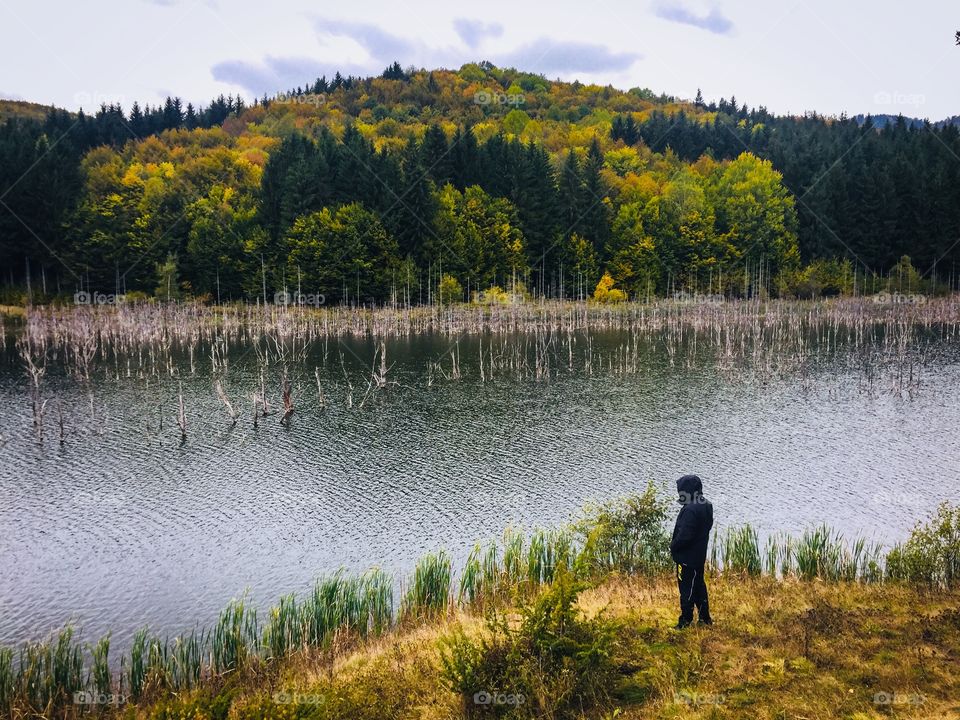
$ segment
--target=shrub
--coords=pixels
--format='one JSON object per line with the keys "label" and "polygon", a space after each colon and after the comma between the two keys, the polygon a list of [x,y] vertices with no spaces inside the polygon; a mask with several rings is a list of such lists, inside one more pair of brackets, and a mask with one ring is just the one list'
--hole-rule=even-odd
{"label": "shrub", "polygon": [[574,604],[582,587],[562,565],[552,585],[531,604],[522,609],[518,626],[495,614],[488,617],[487,634],[474,640],[459,629],[440,639],[441,676],[450,688],[462,696],[467,716],[474,710],[491,710],[500,717],[579,717],[584,707],[605,703],[615,677],[611,653],[613,645],[613,625],[602,618],[583,619]]}
{"label": "shrub", "polygon": [[949,588],[956,587],[960,578],[960,506],[951,507],[948,503],[943,503],[928,523],[916,525],[906,543],[893,548],[887,556],[887,576],[892,579],[927,583],[934,586]]}
{"label": "shrub", "polygon": [[644,493],[589,509],[584,519],[576,526],[583,540],[583,551],[580,556],[581,570],[592,573],[614,570],[629,573],[655,574],[669,566],[669,537],[664,526],[667,510],[665,503],[657,498],[654,486],[651,481]]}

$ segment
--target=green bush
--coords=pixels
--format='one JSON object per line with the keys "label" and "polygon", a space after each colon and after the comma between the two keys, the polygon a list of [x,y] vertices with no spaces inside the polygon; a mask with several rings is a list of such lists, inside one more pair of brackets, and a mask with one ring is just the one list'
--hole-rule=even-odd
{"label": "green bush", "polygon": [[512,624],[505,618],[494,613],[488,618],[487,633],[479,639],[471,639],[460,629],[440,640],[441,676],[449,687],[462,696],[465,712],[468,717],[480,712],[510,718],[555,717],[580,717],[583,707],[605,704],[616,676],[611,658],[614,627],[603,618],[583,619],[575,606],[576,597],[583,587],[560,565],[553,584],[531,604],[522,608],[519,625]]}
{"label": "green bush", "polygon": [[933,586],[949,588],[956,587],[960,578],[960,507],[943,503],[927,524],[917,524],[906,543],[893,548],[887,556],[887,576],[891,579],[927,583]]}
{"label": "green bush", "polygon": [[588,509],[584,518],[576,527],[583,540],[583,551],[580,556],[580,570],[593,574],[615,570],[627,573],[656,574],[670,565],[669,536],[664,527],[667,511],[665,503],[657,498],[654,486],[650,483],[644,493]]}

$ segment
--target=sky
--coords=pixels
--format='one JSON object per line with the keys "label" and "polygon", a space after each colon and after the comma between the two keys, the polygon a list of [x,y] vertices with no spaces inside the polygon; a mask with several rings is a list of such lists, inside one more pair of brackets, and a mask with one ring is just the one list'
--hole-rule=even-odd
{"label": "sky", "polygon": [[90,0],[86,2],[0,0],[0,98],[28,100],[72,109],[96,109],[101,103],[154,104],[171,94],[200,106],[220,94],[240,94],[248,99],[296,87],[325,74],[376,75],[396,59],[402,66],[459,68],[463,63],[484,60],[557,78],[612,85],[624,89],[638,86],[692,100],[699,87],[707,100],[729,97],[782,114],[898,114],[935,120],[960,114],[960,48],[953,39],[960,26],[960,7],[955,0],[920,0],[911,4],[886,0],[707,0],[589,0],[446,2],[406,0],[368,0],[356,3],[319,0]]}

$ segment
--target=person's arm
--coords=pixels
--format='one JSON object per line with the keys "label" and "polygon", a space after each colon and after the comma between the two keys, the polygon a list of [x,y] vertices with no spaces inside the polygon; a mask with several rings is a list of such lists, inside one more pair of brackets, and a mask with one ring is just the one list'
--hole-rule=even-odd
{"label": "person's arm", "polygon": [[671,554],[674,555],[688,546],[692,543],[695,537],[695,530],[693,521],[687,507],[684,507],[679,514],[676,523],[670,547]]}

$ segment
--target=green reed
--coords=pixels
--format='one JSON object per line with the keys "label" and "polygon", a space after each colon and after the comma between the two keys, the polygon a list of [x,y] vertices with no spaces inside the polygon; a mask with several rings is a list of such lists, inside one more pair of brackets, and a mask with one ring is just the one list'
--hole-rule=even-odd
{"label": "green reed", "polygon": [[221,614],[212,636],[213,669],[217,673],[244,668],[259,651],[259,637],[256,610],[249,606],[245,597],[233,600]]}
{"label": "green reed", "polygon": [[553,530],[545,530],[537,529],[532,533],[527,552],[527,580],[534,585],[552,582],[557,570],[561,566],[569,570],[573,568],[576,559],[577,551],[574,547],[573,532],[571,528],[562,528]]}
{"label": "green reed", "polygon": [[504,548],[502,566],[503,564],[504,581],[511,586],[518,585],[524,578],[524,534],[508,529],[504,534],[503,544]]}
{"label": "green reed", "polygon": [[74,641],[74,629],[68,626],[59,632],[55,641],[28,643],[20,647],[19,670],[15,683],[15,691],[36,714],[46,714],[73,701],[73,693],[84,689],[85,683],[83,657],[81,645]]}
{"label": "green reed", "polygon": [[496,543],[490,543],[483,558],[482,567],[481,583],[482,591],[485,596],[494,596],[499,592],[502,578],[502,572],[499,560],[499,549]]}
{"label": "green reed", "polygon": [[830,532],[824,524],[812,530],[806,530],[798,541],[796,549],[797,573],[801,579],[810,580],[819,577],[826,579],[835,579],[840,573],[839,561],[840,555],[832,541]]}
{"label": "green reed", "polygon": [[365,575],[363,589],[367,599],[366,603],[369,616],[369,629],[374,635],[379,635],[387,631],[392,623],[394,607],[393,596],[393,578],[379,568],[374,568]]}
{"label": "green reed", "polygon": [[110,633],[109,633],[96,642],[98,643],[90,648],[93,663],[91,670],[91,677],[94,690],[99,694],[103,695],[110,694],[112,685],[112,677],[109,665]]}
{"label": "green reed", "polygon": [[728,529],[722,544],[721,554],[723,561],[723,568],[728,571],[743,573],[754,576],[761,574],[762,566],[759,542],[756,530],[750,524]]}
{"label": "green reed", "polygon": [[146,628],[142,628],[134,633],[130,654],[131,659],[128,672],[128,687],[131,695],[135,700],[142,696],[145,684],[147,672],[147,654],[148,632]]}
{"label": "green reed", "polygon": [[5,647],[0,647],[0,713],[8,714],[13,705],[15,695],[16,679],[13,666],[13,649]]}
{"label": "green reed", "polygon": [[483,569],[480,557],[481,553],[481,547],[478,542],[470,552],[460,576],[458,599],[461,604],[473,604],[479,601],[482,595],[482,587]]}
{"label": "green reed", "polygon": [[328,645],[335,631],[343,625],[341,595],[343,591],[343,584],[340,572],[333,576],[319,579],[315,585],[311,594],[305,602],[300,612],[303,625],[302,638],[306,645],[314,647],[324,647]]}
{"label": "green reed", "polygon": [[841,534],[824,525],[805,530],[799,538],[783,533],[779,533],[766,537],[762,552],[757,532],[750,524],[727,529],[725,536],[721,537],[715,532],[711,558],[713,568],[756,576],[760,574],[784,578],[792,575],[804,580],[820,579],[829,581],[878,582],[883,579],[883,548],[878,544],[869,544],[861,536],[849,544]]}
{"label": "green reed", "polygon": [[173,687],[178,690],[188,690],[198,686],[202,677],[204,650],[206,646],[206,637],[204,631],[194,629],[189,635],[183,634],[176,638],[170,653],[171,659],[171,678]]}
{"label": "green reed", "polygon": [[420,617],[434,615],[445,611],[450,603],[452,574],[450,557],[442,550],[438,553],[426,555],[420,559],[416,565],[410,585],[404,597],[403,608],[403,616]]}
{"label": "green reed", "polygon": [[166,640],[161,641],[159,637],[152,637],[147,645],[146,686],[151,689],[164,690],[172,689],[172,671],[169,645]]}
{"label": "green reed", "polygon": [[264,629],[263,646],[268,653],[268,658],[272,659],[284,657],[300,646],[303,640],[304,619],[296,603],[295,594],[280,597],[279,605],[270,609],[268,622]]}

